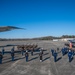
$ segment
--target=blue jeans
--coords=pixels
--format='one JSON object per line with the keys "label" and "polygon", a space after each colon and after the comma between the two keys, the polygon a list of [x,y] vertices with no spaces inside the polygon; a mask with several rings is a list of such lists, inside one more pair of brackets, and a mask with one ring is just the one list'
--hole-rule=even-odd
{"label": "blue jeans", "polygon": [[12,56],[12,61],[14,61],[14,56]]}
{"label": "blue jeans", "polygon": [[2,55],[4,55],[4,50],[2,50]]}
{"label": "blue jeans", "polygon": [[55,50],[51,50],[52,54],[53,57],[54,51]]}
{"label": "blue jeans", "polygon": [[69,56],[69,62],[71,62],[72,58],[72,56]]}
{"label": "blue jeans", "polygon": [[28,62],[28,56],[26,56],[26,62]]}
{"label": "blue jeans", "polygon": [[22,53],[22,57],[24,53],[24,52],[23,50]]}
{"label": "blue jeans", "polygon": [[33,52],[31,52],[32,57],[33,56]]}
{"label": "blue jeans", "polygon": [[54,56],[54,62],[56,62],[57,58],[58,57]]}
{"label": "blue jeans", "polygon": [[0,64],[2,64],[2,59],[0,59]]}

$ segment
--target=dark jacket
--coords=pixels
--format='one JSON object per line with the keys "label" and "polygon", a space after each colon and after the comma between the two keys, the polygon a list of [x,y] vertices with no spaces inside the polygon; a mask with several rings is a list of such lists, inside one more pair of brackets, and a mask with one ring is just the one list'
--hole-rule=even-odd
{"label": "dark jacket", "polygon": [[1,55],[0,53],[0,59],[4,58],[3,57],[2,53]]}
{"label": "dark jacket", "polygon": [[41,61],[42,59],[42,53],[39,53],[40,59]]}
{"label": "dark jacket", "polygon": [[11,52],[11,56],[14,56],[14,52]]}
{"label": "dark jacket", "polygon": [[29,56],[28,52],[26,52],[25,54],[25,58],[27,56]]}

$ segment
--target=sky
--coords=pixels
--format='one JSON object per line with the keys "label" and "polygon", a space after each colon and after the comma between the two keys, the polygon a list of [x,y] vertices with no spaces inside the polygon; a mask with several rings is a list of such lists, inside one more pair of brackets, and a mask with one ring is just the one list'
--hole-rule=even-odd
{"label": "sky", "polygon": [[14,26],[22,28],[24,28],[27,30],[14,30],[5,32],[1,32],[0,34],[0,38],[33,38],[37,37],[50,36],[55,36],[70,35],[75,35],[75,0],[0,0],[0,26]]}

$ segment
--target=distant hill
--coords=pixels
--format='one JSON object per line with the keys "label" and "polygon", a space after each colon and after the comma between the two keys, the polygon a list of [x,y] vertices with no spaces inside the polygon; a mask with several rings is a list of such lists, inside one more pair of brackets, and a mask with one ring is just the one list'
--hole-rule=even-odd
{"label": "distant hill", "polygon": [[48,40],[59,39],[61,37],[57,37],[49,36],[45,36],[45,37],[33,38],[33,40]]}
{"label": "distant hill", "polygon": [[56,37],[52,36],[48,36],[35,38],[28,39],[30,38],[25,38],[21,39],[23,38],[16,39],[12,39],[0,38],[0,41],[10,41],[8,40],[13,41],[18,41],[31,40],[51,40],[56,39],[69,38],[75,38],[75,35],[62,35],[64,36]]}
{"label": "distant hill", "polygon": [[37,38],[33,38],[33,40],[51,40],[56,39],[69,38],[75,38],[75,35],[63,35],[59,37],[49,36],[41,37]]}

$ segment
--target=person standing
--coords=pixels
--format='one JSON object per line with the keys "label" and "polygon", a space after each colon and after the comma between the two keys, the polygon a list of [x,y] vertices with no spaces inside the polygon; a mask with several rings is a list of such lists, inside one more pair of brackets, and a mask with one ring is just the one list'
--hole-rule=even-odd
{"label": "person standing", "polygon": [[59,48],[57,46],[57,51],[59,51]]}
{"label": "person standing", "polygon": [[54,53],[54,52],[53,48],[52,50],[51,48],[52,57]]}
{"label": "person standing", "polygon": [[73,58],[73,54],[71,50],[69,50],[68,55],[69,61],[70,63]]}
{"label": "person standing", "polygon": [[65,53],[64,51],[64,48],[62,48],[61,50],[62,52],[63,57]]}
{"label": "person standing", "polygon": [[4,55],[4,51],[5,51],[3,46],[2,51],[2,55]]}
{"label": "person standing", "polygon": [[54,60],[56,63],[57,59],[57,55],[56,50],[53,55],[54,56]]}
{"label": "person standing", "polygon": [[40,59],[40,61],[41,63],[43,58],[42,57],[42,52],[40,51],[39,55]]}
{"label": "person standing", "polygon": [[13,48],[12,47],[11,51],[14,52],[14,45]]}
{"label": "person standing", "polygon": [[23,46],[21,52],[23,57],[24,53],[24,46]]}
{"label": "person standing", "polygon": [[41,48],[39,49],[42,54],[44,54],[43,49],[44,48]]}
{"label": "person standing", "polygon": [[41,50],[42,54],[44,54],[43,49],[42,47]]}
{"label": "person standing", "polygon": [[25,53],[26,61],[27,63],[28,61],[28,59],[29,55],[27,49]]}
{"label": "person standing", "polygon": [[69,45],[70,49],[72,49],[72,45],[71,41]]}
{"label": "person standing", "polygon": [[12,62],[13,60],[14,62],[14,51],[11,51]]}
{"label": "person standing", "polygon": [[33,57],[33,49],[31,49],[31,54]]}
{"label": "person standing", "polygon": [[0,51],[0,64],[2,64],[3,55],[2,55]]}

